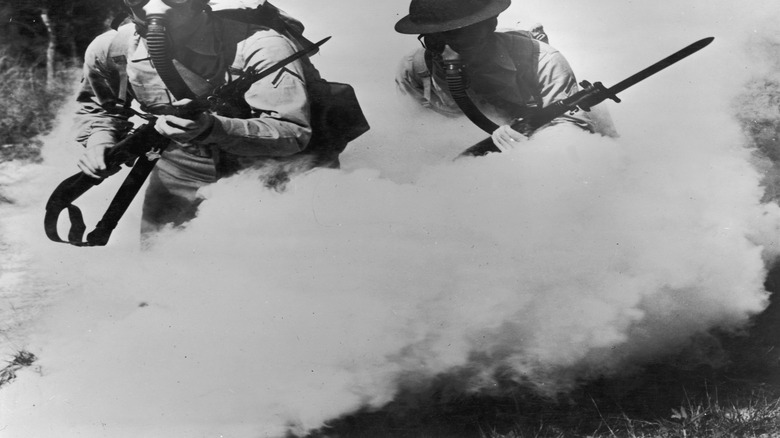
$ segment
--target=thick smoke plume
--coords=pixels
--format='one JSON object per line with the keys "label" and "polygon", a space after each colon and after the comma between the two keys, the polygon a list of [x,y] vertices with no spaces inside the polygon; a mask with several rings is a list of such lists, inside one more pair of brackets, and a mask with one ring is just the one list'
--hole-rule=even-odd
{"label": "thick smoke plume", "polygon": [[752,36],[748,53],[759,67],[746,84],[744,91],[735,98],[738,119],[758,151],[758,155],[763,161],[761,168],[765,171],[766,199],[777,200],[780,195],[780,145],[778,141],[780,137],[780,61],[780,41],[775,33],[763,32]]}
{"label": "thick smoke plume", "polygon": [[[3,206],[3,242],[23,253],[13,281],[4,283],[3,293],[39,294],[47,306],[15,315],[28,327],[12,341],[39,356],[38,370],[29,370],[0,392],[3,437],[272,436],[318,428],[324,421],[365,406],[379,407],[392,400],[400,387],[422,386],[441,375],[458,376],[462,391],[489,391],[506,378],[547,396],[571,389],[579,379],[617,372],[689,346],[694,338],[714,328],[737,330],[766,306],[765,266],[776,254],[780,209],[765,200],[764,176],[731,105],[754,65],[746,58],[724,66],[722,58],[744,44],[745,27],[728,29],[737,37],[720,39],[711,47],[626,94],[623,105],[610,107],[622,136],[615,140],[562,127],[544,131],[512,152],[478,159],[451,160],[460,150],[484,136],[465,121],[444,120],[398,103],[391,85],[395,61],[415,45],[390,33],[405,5],[367,7],[344,0],[357,13],[334,17],[333,28],[366,36],[333,49],[334,63],[324,48],[320,65],[324,77],[354,83],[375,129],[353,145],[341,170],[321,170],[293,179],[282,193],[264,188],[257,172],[246,172],[208,187],[197,218],[184,229],[163,232],[149,251],[138,251],[136,205],[108,247],[83,249],[46,242],[39,225],[46,196],[55,183],[71,173],[78,151],[60,131],[48,139],[45,165],[22,167],[23,175],[3,189],[18,204]],[[715,29],[706,26],[731,11],[726,5],[709,4],[689,21],[682,43],[670,34],[643,46],[635,69],[617,61],[583,70],[626,76]],[[577,30],[550,21],[551,41],[562,50]],[[289,11],[302,18],[330,16],[323,6],[290,4]],[[96,215],[111,194],[93,194],[81,204]],[[612,47],[620,44],[595,32],[589,36]],[[309,33],[324,34],[325,23],[311,23]],[[545,7],[531,2],[528,9],[546,17]],[[394,41],[386,51],[376,49],[377,41]],[[346,61],[359,52],[364,62]]]}

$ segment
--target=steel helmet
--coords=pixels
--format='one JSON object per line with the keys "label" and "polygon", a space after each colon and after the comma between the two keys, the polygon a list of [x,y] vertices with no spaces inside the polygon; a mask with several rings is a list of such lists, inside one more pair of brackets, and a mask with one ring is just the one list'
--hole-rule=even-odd
{"label": "steel helmet", "polygon": [[512,0],[412,0],[409,9],[409,14],[396,23],[395,30],[400,33],[407,34],[426,34],[442,32],[462,28],[488,19],[496,16],[508,8]]}

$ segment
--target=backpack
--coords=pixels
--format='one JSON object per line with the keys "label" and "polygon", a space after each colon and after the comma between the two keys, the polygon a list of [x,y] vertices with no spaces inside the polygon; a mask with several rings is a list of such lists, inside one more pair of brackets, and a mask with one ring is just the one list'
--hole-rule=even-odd
{"label": "backpack", "polygon": [[[300,60],[305,63],[304,67],[306,87],[309,95],[312,136],[306,149],[290,158],[295,159],[301,156],[312,157],[312,166],[338,167],[338,156],[346,148],[347,144],[368,131],[370,127],[361,108],[353,87],[349,84],[328,81],[320,77],[318,73],[306,56]],[[299,47],[308,48],[315,45],[302,35],[304,28],[301,22],[266,1],[253,9],[229,9],[210,12],[215,16],[223,20],[249,24],[256,24],[271,28],[296,43]],[[133,26],[124,26],[119,28],[109,47],[108,60],[115,64],[120,76],[119,96],[126,104],[130,99],[126,98],[129,92],[125,67],[121,64],[127,63],[126,56]],[[203,94],[209,86],[202,78],[184,68],[180,72],[187,83],[197,95]]]}

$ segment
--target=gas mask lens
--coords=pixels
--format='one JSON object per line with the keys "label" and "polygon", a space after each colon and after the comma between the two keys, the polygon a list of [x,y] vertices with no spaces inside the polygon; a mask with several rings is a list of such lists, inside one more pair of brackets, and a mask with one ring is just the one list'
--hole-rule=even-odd
{"label": "gas mask lens", "polygon": [[423,34],[418,36],[418,39],[424,48],[434,53],[440,53],[444,50],[446,43],[441,34]]}

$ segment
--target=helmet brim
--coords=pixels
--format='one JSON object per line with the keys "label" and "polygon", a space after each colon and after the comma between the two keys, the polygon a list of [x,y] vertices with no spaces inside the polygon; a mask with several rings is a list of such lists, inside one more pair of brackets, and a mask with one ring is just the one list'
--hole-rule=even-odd
{"label": "helmet brim", "polygon": [[510,6],[512,0],[494,0],[492,3],[476,13],[463,18],[440,22],[414,22],[409,14],[396,23],[395,27],[395,31],[403,34],[427,34],[444,32],[461,28],[483,21],[498,15]]}

